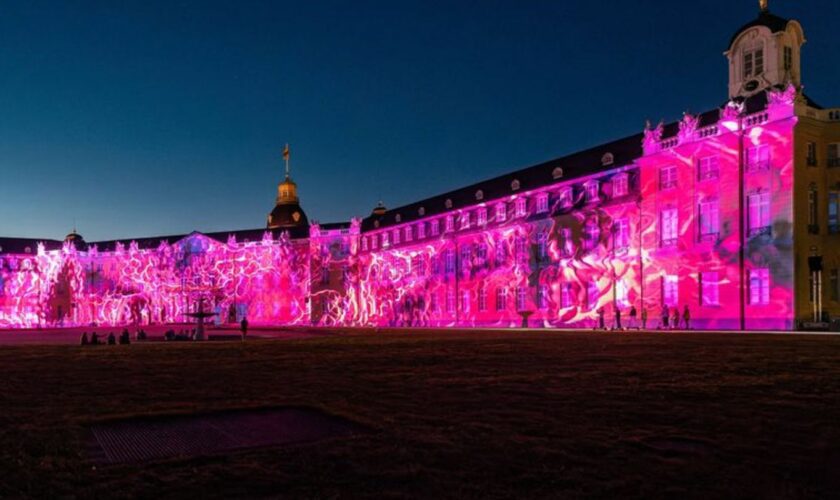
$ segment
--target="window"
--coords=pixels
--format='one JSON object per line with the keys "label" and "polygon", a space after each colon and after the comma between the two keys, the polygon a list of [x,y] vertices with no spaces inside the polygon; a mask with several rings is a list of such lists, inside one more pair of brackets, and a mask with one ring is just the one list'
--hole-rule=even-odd
{"label": "window", "polygon": [[543,261],[547,260],[548,256],[548,231],[541,231],[536,234],[537,246],[537,258],[539,261]]}
{"label": "window", "polygon": [[628,178],[627,174],[619,174],[614,176],[612,180],[612,197],[616,198],[624,196],[628,194]]}
{"label": "window", "polygon": [[699,275],[700,285],[701,305],[706,306],[715,306],[719,305],[719,282],[718,273],[713,271],[714,272],[704,272]]}
{"label": "window", "polygon": [[435,219],[430,222],[430,230],[431,236],[438,236],[440,231],[440,224],[439,220]]}
{"label": "window", "polygon": [[793,54],[791,46],[784,46],[784,70],[788,71],[792,69],[793,65]]}
{"label": "window", "polygon": [[367,251],[368,249],[368,237],[364,237],[363,239],[362,237],[362,251]]}
{"label": "window", "polygon": [[373,250],[376,250],[378,246],[379,236],[377,235],[373,235],[371,238],[371,246]]}
{"label": "window", "polygon": [[487,212],[486,208],[483,208],[483,207],[478,209],[476,213],[477,215],[477,224],[480,226],[485,226],[487,222]]}
{"label": "window", "polygon": [[818,217],[818,194],[816,186],[813,184],[809,187],[808,194],[808,232],[811,234],[819,234]]}
{"label": "window", "polygon": [[829,144],[827,154],[827,163],[828,167],[836,167],[840,166],[840,144],[836,143],[831,143],[833,144]]}
{"label": "window", "polygon": [[424,222],[422,222],[417,225],[417,238],[420,239],[424,239],[426,236],[425,231],[425,227],[426,227]]}
{"label": "window", "polygon": [[538,290],[538,294],[537,298],[538,306],[540,310],[544,310],[548,309],[549,303],[549,289],[547,285],[539,285]]}
{"label": "window", "polygon": [[393,244],[396,245],[400,243],[400,231],[397,229],[396,228],[393,232]]}
{"label": "window", "polygon": [[698,161],[698,181],[714,180],[719,178],[719,157],[716,155],[701,157]]}
{"label": "window", "polygon": [[468,290],[464,290],[461,294],[461,311],[467,313],[465,312],[469,312],[470,308],[470,294]]}
{"label": "window", "polygon": [[560,304],[562,308],[568,308],[574,306],[574,300],[571,283],[561,283],[561,291]]}
{"label": "window", "polygon": [[663,304],[670,307],[674,307],[677,306],[679,300],[678,291],[679,293],[678,284],[678,277],[675,275],[664,275],[662,278],[662,296]]}
{"label": "window", "polygon": [[590,219],[584,227],[584,248],[588,250],[594,249],[597,245],[599,241],[600,237],[600,228],[597,221]]}
{"label": "window", "polygon": [[495,246],[495,263],[496,267],[501,266],[505,263],[506,259],[506,247],[504,241],[498,241]]}
{"label": "window", "polygon": [[514,249],[516,257],[521,257],[527,255],[526,238],[522,236],[516,236],[514,239]]}
{"label": "window", "polygon": [[465,229],[469,229],[471,222],[470,212],[464,212],[459,216],[460,222],[460,227],[462,230]]}
{"label": "window", "polygon": [[559,204],[561,208],[568,208],[572,206],[572,188],[564,188],[559,193]]}
{"label": "window", "polygon": [[477,265],[484,267],[487,262],[487,247],[485,243],[475,244],[475,251],[476,261]]}
{"label": "window", "polygon": [[487,292],[486,288],[481,286],[478,291],[478,308],[479,312],[485,312],[487,309]]}
{"label": "window", "polygon": [[543,213],[547,213],[549,209],[549,197],[547,193],[540,193],[536,198],[536,212],[541,214]]}
{"label": "window", "polygon": [[448,215],[445,220],[446,224],[445,228],[446,232],[450,232],[454,230],[455,224],[455,220],[453,215]]}
{"label": "window", "polygon": [[592,280],[587,283],[587,305],[590,310],[595,308],[597,306],[599,298],[599,292],[597,282]]}
{"label": "window", "polygon": [[507,303],[507,289],[503,287],[496,288],[496,301],[495,308],[497,312],[506,310],[507,306],[506,301]]}
{"label": "window", "polygon": [[745,161],[746,165],[746,170],[749,172],[755,172],[769,170],[770,166],[770,148],[766,145],[756,145],[748,148],[745,153],[746,155]]}
{"label": "window", "polygon": [[505,222],[507,213],[507,208],[505,202],[502,202],[498,204],[497,203],[495,213],[496,211],[496,218],[497,222]]}
{"label": "window", "polygon": [[828,195],[828,232],[831,234],[836,234],[840,233],[840,192],[836,191],[830,191]]}
{"label": "window", "polygon": [[516,199],[515,204],[515,217],[524,217],[527,212],[527,199],[525,197]]}
{"label": "window", "polygon": [[769,192],[765,192],[756,193],[748,196],[748,236],[751,237],[762,235],[770,235],[770,201]]}
{"label": "window", "polygon": [[449,313],[453,313],[455,310],[455,298],[456,300],[454,289],[448,288],[446,296],[446,311]]}
{"label": "window", "polygon": [[699,225],[700,241],[706,241],[716,239],[719,233],[719,203],[717,199],[708,199],[700,202],[698,209],[699,217],[698,221]]}
{"label": "window", "polygon": [[388,246],[389,246],[389,234],[387,231],[382,233],[382,247],[384,248]]}
{"label": "window", "polygon": [[807,142],[807,152],[806,161],[808,166],[817,166],[818,162],[817,161],[817,144],[814,142]]}
{"label": "window", "polygon": [[471,249],[468,245],[461,248],[461,268],[466,269],[470,266],[471,262]]}
{"label": "window", "polygon": [[559,232],[559,236],[560,252],[563,257],[570,257],[574,254],[574,249],[571,230],[570,228],[561,228]]}
{"label": "window", "polygon": [[627,218],[622,218],[614,221],[613,227],[614,249],[618,251],[625,250],[629,247],[630,233],[629,222]]}
{"label": "window", "polygon": [[593,202],[599,199],[599,181],[594,181],[589,181],[584,184],[585,200],[587,202]]}
{"label": "window", "polygon": [[413,237],[413,233],[412,228],[411,226],[406,226],[404,230],[404,239],[407,243],[408,242],[412,241]]}
{"label": "window", "polygon": [[445,261],[445,273],[454,273],[456,267],[455,256],[455,251],[450,249],[446,251],[444,255]]}
{"label": "window", "polygon": [[660,215],[660,224],[661,228],[660,233],[660,242],[662,247],[668,247],[673,246],[676,244],[678,236],[678,213],[676,208],[669,208],[663,209]]}
{"label": "window", "polygon": [[744,50],[743,61],[743,74],[745,79],[763,74],[763,48],[754,48],[749,50]]}
{"label": "window", "polygon": [[659,186],[660,190],[663,190],[675,188],[677,185],[677,169],[675,165],[670,165],[661,167],[659,173]]}
{"label": "window", "polygon": [[425,261],[422,256],[419,254],[414,256],[411,260],[411,270],[417,275],[421,276],[425,274],[425,267],[424,265]]}
{"label": "window", "polygon": [[750,305],[765,305],[769,304],[769,268],[755,268],[750,270],[749,281],[749,289]]}
{"label": "window", "polygon": [[516,307],[517,311],[522,311],[526,310],[527,302],[527,287],[517,287],[516,292]]}

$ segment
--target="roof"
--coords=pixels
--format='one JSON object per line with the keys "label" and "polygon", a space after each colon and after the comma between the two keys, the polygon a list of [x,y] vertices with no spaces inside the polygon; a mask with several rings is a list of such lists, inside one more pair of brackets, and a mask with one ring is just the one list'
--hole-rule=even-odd
{"label": "roof", "polygon": [[[519,191],[527,191],[557,182],[554,176],[555,168],[562,168],[562,179],[567,180],[582,177],[631,163],[642,155],[642,134],[636,134],[631,136],[519,170],[403,206],[388,210],[382,215],[372,214],[362,221],[362,232],[375,229],[375,222],[379,220],[379,228],[416,220],[473,205],[478,201],[476,195],[479,190],[484,200],[496,199],[513,193],[511,185],[515,179],[519,182]],[[607,152],[613,155],[613,161],[606,166],[602,165],[602,159]],[[451,200],[451,207],[447,207],[447,200]]]}
{"label": "roof", "polygon": [[739,35],[752,27],[761,26],[767,27],[772,33],[782,32],[785,31],[790,20],[777,16],[767,11],[761,11],[756,19],[742,26],[732,37],[727,48],[731,48],[733,44]]}
{"label": "roof", "polygon": [[33,254],[37,253],[37,244],[43,242],[47,250],[56,250],[62,248],[62,242],[57,240],[45,239],[22,238],[6,237],[0,237],[0,254]]}

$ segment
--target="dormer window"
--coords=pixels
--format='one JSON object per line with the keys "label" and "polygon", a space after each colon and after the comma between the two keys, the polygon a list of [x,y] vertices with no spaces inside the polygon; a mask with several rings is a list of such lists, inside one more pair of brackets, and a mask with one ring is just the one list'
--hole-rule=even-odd
{"label": "dormer window", "polygon": [[527,210],[527,198],[518,198],[515,202],[515,211],[516,217],[525,217]]}
{"label": "dormer window", "polygon": [[396,245],[400,243],[400,233],[399,229],[395,229],[393,232],[393,244]]}
{"label": "dormer window", "polygon": [[496,207],[496,222],[505,222],[507,213],[507,208],[505,202],[500,202]]}
{"label": "dormer window", "polygon": [[628,195],[628,178],[627,174],[619,174],[614,176],[612,180],[612,197],[616,198]]}
{"label": "dormer window", "polygon": [[382,247],[384,248],[388,246],[389,244],[389,236],[388,232],[383,232],[382,235]]}
{"label": "dormer window", "polygon": [[431,236],[438,236],[440,231],[440,223],[438,219],[437,219],[430,221],[430,230]]}
{"label": "dormer window", "polygon": [[455,220],[453,215],[448,215],[446,218],[446,224],[445,228],[446,232],[449,232],[454,231],[455,225]]}
{"label": "dormer window", "polygon": [[548,212],[549,208],[549,200],[548,193],[540,193],[536,198],[536,212],[541,214]]}
{"label": "dormer window", "polygon": [[593,180],[587,182],[584,184],[585,198],[586,202],[592,202],[597,200],[599,196],[599,185],[598,181]]}
{"label": "dormer window", "polygon": [[404,241],[409,242],[413,240],[412,228],[411,226],[407,226],[404,230]]}
{"label": "dormer window", "polygon": [[417,238],[420,239],[424,239],[425,237],[425,223],[422,222],[417,225]]}
{"label": "dormer window", "polygon": [[487,209],[483,207],[477,210],[477,225],[482,226],[486,225],[487,221]]}

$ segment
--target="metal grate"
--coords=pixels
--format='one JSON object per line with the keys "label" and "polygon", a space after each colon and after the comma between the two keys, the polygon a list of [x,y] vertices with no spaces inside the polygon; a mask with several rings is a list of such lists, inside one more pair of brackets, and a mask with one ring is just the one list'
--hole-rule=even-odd
{"label": "metal grate", "polygon": [[164,458],[191,457],[245,449],[316,441],[327,438],[348,436],[364,431],[361,426],[345,419],[329,415],[314,409],[302,408],[282,408],[261,410],[245,410],[211,414],[135,419],[92,425],[89,446],[93,461],[110,464],[140,462]]}

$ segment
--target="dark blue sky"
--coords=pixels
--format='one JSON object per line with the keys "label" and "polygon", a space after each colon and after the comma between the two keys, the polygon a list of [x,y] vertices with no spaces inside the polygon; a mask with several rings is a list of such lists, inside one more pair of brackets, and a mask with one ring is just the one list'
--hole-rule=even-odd
{"label": "dark blue sky", "polygon": [[[138,1],[34,1],[5,3],[0,18],[0,235],[61,238],[74,224],[88,240],[262,227],[282,174],[281,149],[291,142],[293,175],[309,218],[327,222],[367,215],[378,199],[393,207],[642,130],[645,119],[675,119],[684,111],[700,112],[719,105],[726,99],[727,67],[722,54],[734,30],[757,15],[757,0],[666,1],[662,0],[410,2]],[[808,95],[824,105],[840,105],[840,38],[836,33],[840,1],[770,0],[773,13],[802,21],[808,41],[803,51],[803,77]]]}

